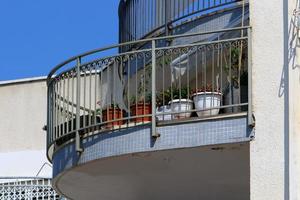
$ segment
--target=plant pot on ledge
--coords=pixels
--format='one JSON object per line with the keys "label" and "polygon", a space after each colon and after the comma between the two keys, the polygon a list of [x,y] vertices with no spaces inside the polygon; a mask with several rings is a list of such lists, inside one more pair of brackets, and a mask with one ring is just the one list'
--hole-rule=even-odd
{"label": "plant pot on ledge", "polygon": [[123,110],[117,107],[113,107],[113,106],[102,111],[103,122],[111,121],[114,120],[118,120],[116,121],[110,122],[106,124],[105,123],[105,128],[111,129],[112,128],[116,126],[118,127],[124,124],[123,117]]}
{"label": "plant pot on ledge", "polygon": [[139,103],[131,105],[130,108],[131,112],[131,116],[136,117],[138,118],[133,118],[132,121],[136,123],[146,122],[150,122],[151,120],[151,116],[143,117],[139,117],[137,116],[146,115],[150,115],[152,112],[151,104],[146,102],[139,102]]}
{"label": "plant pot on ledge", "polygon": [[[171,107],[171,112],[179,112],[181,113],[172,114],[172,118],[175,119],[182,119],[191,117],[192,112],[191,111],[193,108],[193,101],[188,98],[188,94],[190,93],[189,89],[186,87],[182,87],[184,88],[175,88],[171,90],[172,95],[171,96],[173,95],[173,99],[169,101],[170,109]],[[187,112],[184,112],[185,111]]]}
{"label": "plant pot on ledge", "polygon": [[[195,91],[194,92],[192,95],[194,104],[197,111],[197,115],[200,117],[216,115],[219,114],[219,108],[221,105],[222,93],[217,89],[212,89],[211,85],[207,85],[206,87],[202,87],[202,89]],[[214,108],[216,109],[211,109]]]}
{"label": "plant pot on ledge", "polygon": [[[173,114],[172,113],[172,118],[177,119],[182,119],[191,117],[191,114],[193,113],[189,112],[193,109],[193,101],[189,99],[175,99],[171,101],[170,102],[171,112],[179,112],[181,113]],[[183,111],[187,111],[188,112],[183,112]]]}

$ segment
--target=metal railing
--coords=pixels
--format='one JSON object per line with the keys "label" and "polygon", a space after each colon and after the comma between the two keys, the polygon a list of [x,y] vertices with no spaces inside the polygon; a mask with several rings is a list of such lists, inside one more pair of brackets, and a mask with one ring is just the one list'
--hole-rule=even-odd
{"label": "metal railing", "polygon": [[119,35],[120,39],[120,42],[125,42],[134,40],[138,40],[161,29],[162,29],[166,32],[168,32],[171,26],[176,26],[175,23],[193,16],[197,15],[206,14],[219,8],[227,7],[233,5],[243,0],[126,0],[128,1],[121,0],[119,7],[119,17],[120,31]]}
{"label": "metal railing", "polygon": [[[249,126],[252,124],[251,99],[251,31],[250,27],[235,28],[213,31],[153,38],[120,44],[91,51],[74,57],[55,67],[48,76],[48,110],[47,137],[48,157],[51,161],[52,154],[55,149],[67,142],[75,140],[77,151],[81,151],[81,138],[87,134],[118,130],[134,126],[150,124],[153,137],[160,136],[156,129],[160,122],[166,123],[176,121],[183,123],[187,120],[205,118],[215,115],[248,111]],[[146,42],[151,42],[151,47],[118,54],[118,47]],[[202,41],[201,38],[205,35],[210,35],[215,39]],[[188,41],[183,45],[176,45],[179,38]]]}

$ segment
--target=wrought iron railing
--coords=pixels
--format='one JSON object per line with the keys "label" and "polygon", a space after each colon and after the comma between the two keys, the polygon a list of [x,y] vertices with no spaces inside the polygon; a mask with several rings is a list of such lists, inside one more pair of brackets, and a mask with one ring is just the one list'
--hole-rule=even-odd
{"label": "wrought iron railing", "polygon": [[[51,161],[53,151],[65,143],[75,140],[76,150],[81,151],[81,138],[87,134],[119,130],[129,127],[150,124],[153,137],[159,137],[155,127],[171,122],[183,123],[194,119],[205,118],[218,115],[248,111],[248,119],[250,126],[252,122],[251,109],[251,28],[245,27],[215,31],[154,38],[120,44],[95,50],[72,58],[55,67],[48,76],[48,113],[47,134],[48,156]],[[134,50],[124,53],[118,53],[119,47],[145,42],[152,43],[149,48]],[[185,45],[178,45],[178,40],[185,40]]]}
{"label": "wrought iron railing", "polygon": [[120,42],[125,42],[134,40],[138,40],[144,38],[153,33],[161,29],[164,31],[168,31],[170,27],[176,26],[176,22],[187,19],[192,16],[206,14],[219,8],[225,8],[223,7],[233,6],[237,3],[244,0],[125,0],[121,0],[119,8],[119,15],[120,31],[119,35],[120,39]]}
{"label": "wrought iron railing", "polygon": [[51,185],[51,180],[50,178],[28,177],[1,177],[0,180],[0,199],[3,200],[10,200],[14,199],[19,200],[29,200],[27,199],[36,200],[40,199],[57,200],[66,200],[55,192]]}

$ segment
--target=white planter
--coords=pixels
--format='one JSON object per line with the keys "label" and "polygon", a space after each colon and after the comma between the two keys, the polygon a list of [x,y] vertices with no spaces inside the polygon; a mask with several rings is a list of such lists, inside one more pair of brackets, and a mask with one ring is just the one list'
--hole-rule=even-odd
{"label": "white planter", "polygon": [[[161,106],[156,109],[156,113],[159,114],[157,117],[158,120],[161,121],[165,121],[173,119],[171,117],[170,111],[171,113],[171,107],[167,105],[163,106]],[[164,115],[159,115],[162,114]]]}
{"label": "white planter", "polygon": [[[205,110],[208,109],[221,106],[221,103],[222,93],[216,92],[199,92],[193,94],[193,99],[195,106],[196,110],[198,110],[197,115],[200,117],[206,116],[217,115],[219,112],[219,108],[209,110]],[[202,110],[204,111],[201,111]]]}
{"label": "white planter", "polygon": [[[192,113],[190,112],[193,108],[193,101],[189,99],[175,99],[169,102],[171,109],[172,112],[183,112],[183,113],[173,114],[172,115],[174,119],[179,119],[186,118],[190,117]],[[187,111],[189,112],[184,112],[182,111]]]}

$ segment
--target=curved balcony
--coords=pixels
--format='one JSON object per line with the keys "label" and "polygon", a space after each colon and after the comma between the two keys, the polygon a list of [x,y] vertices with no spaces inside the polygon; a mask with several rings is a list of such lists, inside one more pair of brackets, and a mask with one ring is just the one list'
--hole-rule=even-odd
{"label": "curved balcony", "polygon": [[[157,138],[156,125],[163,125],[173,123],[183,123],[205,118],[231,113],[246,112],[248,108],[249,92],[248,65],[249,61],[247,27],[200,33],[155,38],[121,44],[92,51],[72,58],[54,68],[48,76],[48,128],[47,135],[49,160],[52,160],[52,156],[56,149],[75,138],[77,142],[78,151],[80,149],[79,138],[89,133],[102,132],[124,129],[141,125],[152,124],[152,136]],[[135,43],[140,43],[152,41],[152,46],[147,49],[122,53],[117,53],[117,48]],[[212,40],[205,42],[196,42],[209,35]],[[185,45],[176,45],[181,40],[190,41]],[[166,42],[172,40],[171,45],[165,46]],[[96,56],[103,57],[95,60]]]}
{"label": "curved balcony", "polygon": [[[87,199],[95,199],[99,194],[96,188],[93,192],[81,191],[77,194],[73,188],[82,187],[75,181],[80,170],[90,173],[94,170],[104,167],[102,172],[108,174],[115,173],[112,168],[104,168],[108,165],[115,166],[122,166],[122,159],[137,153],[141,156],[147,156],[146,152],[157,152],[158,156],[170,151],[170,155],[174,154],[173,150],[185,149],[195,156],[193,147],[227,144],[237,144],[249,141],[253,135],[250,128],[253,124],[251,108],[251,80],[248,76],[251,72],[251,27],[239,27],[208,32],[201,32],[154,38],[120,44],[91,51],[72,58],[60,64],[52,70],[48,77],[48,103],[47,146],[48,158],[53,164],[54,188],[65,196],[72,198],[77,195]],[[246,178],[243,174],[247,174],[247,145],[242,151],[245,157],[227,155],[232,159],[238,157],[244,161],[240,171],[243,184],[236,188],[243,190],[248,187]],[[149,47],[142,49],[119,53],[118,48],[141,43],[151,43]],[[115,177],[107,178],[105,174],[99,180],[103,189],[107,187],[105,180],[110,183]],[[131,190],[128,186],[122,184],[123,178],[119,185],[125,193]],[[81,177],[81,184],[89,184],[90,179]],[[110,190],[101,189],[101,196]],[[87,162],[91,167],[85,168]],[[201,163],[208,160],[197,160]],[[125,199],[131,199],[129,194]],[[119,199],[116,196],[110,199]],[[217,160],[221,155],[216,155]],[[219,151],[217,146],[214,150]]]}
{"label": "curved balcony", "polygon": [[[163,34],[168,35],[176,34],[176,28],[187,22],[191,22],[209,14],[235,8],[240,5],[247,2],[240,0],[151,0],[147,1],[141,0],[121,0],[119,6],[119,39],[120,43],[156,36]],[[241,16],[236,18],[240,20]],[[213,28],[217,28],[215,24]]]}

